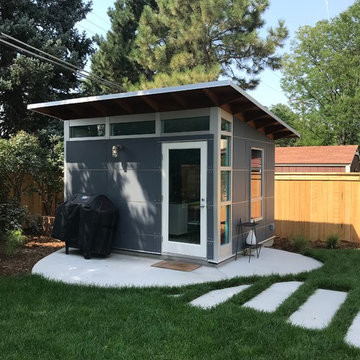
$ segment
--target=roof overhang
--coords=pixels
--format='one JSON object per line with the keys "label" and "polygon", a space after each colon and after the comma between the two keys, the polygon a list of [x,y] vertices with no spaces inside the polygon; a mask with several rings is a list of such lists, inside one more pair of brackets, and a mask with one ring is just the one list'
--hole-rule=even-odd
{"label": "roof overhang", "polygon": [[212,82],[155,89],[124,93],[77,98],[66,100],[28,105],[28,110],[63,120],[92,118],[108,116],[138,114],[156,112],[160,112],[212,107],[218,107],[232,114],[237,118],[274,140],[286,137],[300,137],[298,133],[279,118],[273,114],[231,81],[218,81]]}

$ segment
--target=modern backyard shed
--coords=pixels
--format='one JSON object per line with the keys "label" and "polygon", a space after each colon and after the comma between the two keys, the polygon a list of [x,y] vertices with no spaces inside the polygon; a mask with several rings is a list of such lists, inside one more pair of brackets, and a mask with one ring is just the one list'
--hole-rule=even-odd
{"label": "modern backyard shed", "polygon": [[54,102],[29,105],[27,109],[64,120],[65,154],[65,198],[77,193],[104,194],[119,208],[119,221],[113,248],[165,255],[187,256],[218,263],[233,256],[236,250],[239,221],[257,220],[257,241],[266,241],[274,237],[274,140],[284,137],[297,137],[297,133],[231,82],[221,81],[127,93],[88,97]]}

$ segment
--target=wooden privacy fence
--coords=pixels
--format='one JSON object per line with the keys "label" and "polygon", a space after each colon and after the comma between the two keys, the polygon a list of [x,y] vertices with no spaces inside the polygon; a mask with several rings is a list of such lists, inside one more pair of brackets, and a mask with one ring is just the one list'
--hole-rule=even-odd
{"label": "wooden privacy fence", "polygon": [[333,234],[338,235],[340,239],[355,242],[360,242],[360,174],[356,173],[275,173],[275,228],[276,236],[291,238],[295,235],[303,235],[313,241],[319,240],[326,241],[327,237]]}
{"label": "wooden privacy fence", "polygon": [[[43,204],[41,195],[36,192],[31,192],[27,193],[23,193],[21,196],[21,205],[26,206],[31,214],[46,215]],[[63,201],[63,192],[60,193],[54,196],[53,203],[50,216],[55,214],[56,202]],[[32,187],[36,187],[33,178],[30,176],[26,176],[24,181],[23,188],[27,188],[31,189]]]}

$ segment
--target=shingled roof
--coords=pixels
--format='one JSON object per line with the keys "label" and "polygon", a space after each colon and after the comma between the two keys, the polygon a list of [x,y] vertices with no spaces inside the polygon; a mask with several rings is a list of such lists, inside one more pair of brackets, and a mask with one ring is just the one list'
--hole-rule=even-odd
{"label": "shingled roof", "polygon": [[275,165],[286,164],[340,164],[347,165],[351,164],[358,150],[358,145],[343,145],[341,146],[315,146],[293,147],[277,147],[275,150]]}

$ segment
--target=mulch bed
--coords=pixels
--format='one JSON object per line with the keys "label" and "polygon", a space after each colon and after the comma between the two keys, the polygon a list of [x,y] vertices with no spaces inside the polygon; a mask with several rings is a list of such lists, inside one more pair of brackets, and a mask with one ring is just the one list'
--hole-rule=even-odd
{"label": "mulch bed", "polygon": [[24,246],[19,249],[19,253],[13,257],[5,257],[0,248],[0,276],[4,276],[26,274],[31,273],[31,270],[33,267],[39,260],[57,250],[65,246],[65,243],[47,236],[27,236],[27,240]]}
{"label": "mulch bed", "polygon": [[[274,240],[273,248],[276,249],[288,251],[292,252],[294,251],[291,242],[288,238],[284,238],[276,237]],[[341,240],[338,244],[336,248],[341,249],[354,249],[359,248],[359,244],[357,243],[352,242],[343,240]],[[328,246],[326,246],[326,242],[317,240],[319,241],[314,241],[310,242],[308,247],[313,248],[324,249]]]}

